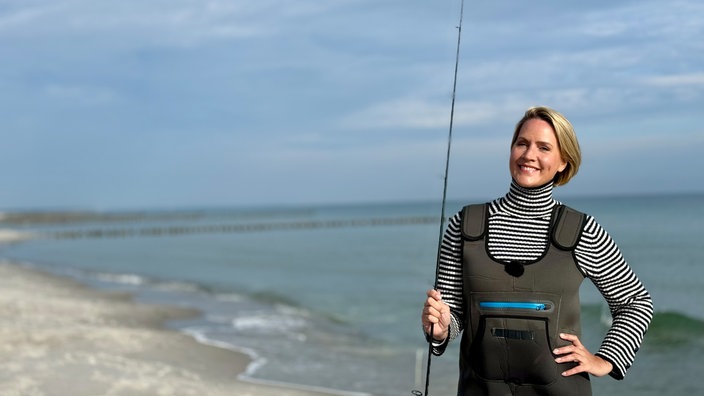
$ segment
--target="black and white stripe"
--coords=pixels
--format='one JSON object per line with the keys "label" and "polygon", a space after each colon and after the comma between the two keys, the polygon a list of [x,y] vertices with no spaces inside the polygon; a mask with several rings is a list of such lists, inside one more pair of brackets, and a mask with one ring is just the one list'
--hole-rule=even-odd
{"label": "black and white stripe", "polygon": [[[622,379],[633,362],[653,315],[653,305],[649,294],[628,265],[614,241],[592,216],[588,216],[581,238],[575,249],[575,255],[579,268],[597,287],[609,305],[613,319],[612,325],[605,337],[597,354],[614,364],[613,377]],[[514,182],[506,196],[490,202],[489,209],[488,250],[493,257],[499,260],[535,260],[541,256],[547,245],[551,211],[558,202],[552,198],[553,183],[536,189],[522,188]],[[440,253],[437,288],[453,312],[450,339],[456,338],[465,324],[462,287],[462,262],[461,251],[462,241],[460,229],[461,213],[456,213],[449,221],[443,239]],[[444,352],[442,347],[435,349],[438,354]]]}

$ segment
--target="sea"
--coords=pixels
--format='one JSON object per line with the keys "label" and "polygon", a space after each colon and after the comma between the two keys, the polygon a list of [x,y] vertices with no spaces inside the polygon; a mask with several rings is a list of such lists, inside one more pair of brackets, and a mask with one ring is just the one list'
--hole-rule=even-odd
{"label": "sea", "polygon": [[[84,211],[5,212],[0,218],[0,228],[33,233],[36,237],[17,243],[0,245],[0,259],[73,278],[98,289],[128,291],[140,301],[199,309],[203,315],[167,323],[167,327],[192,335],[197,341],[246,352],[253,361],[242,377],[252,381],[282,383],[309,388],[321,388],[357,395],[406,396],[423,391],[428,380],[428,395],[455,395],[458,375],[458,343],[451,345],[443,356],[431,358],[427,377],[427,347],[419,321],[426,290],[432,288],[441,222],[440,202],[393,203],[264,207],[208,208],[104,212]],[[632,368],[622,382],[609,377],[591,378],[595,395],[701,395],[704,357],[704,194],[663,195],[566,198],[560,201],[594,216],[618,244],[626,259],[653,297],[656,314]],[[608,327],[611,314],[596,288],[586,279],[581,291],[585,346],[595,353]],[[447,202],[446,217],[456,213],[465,202]]]}

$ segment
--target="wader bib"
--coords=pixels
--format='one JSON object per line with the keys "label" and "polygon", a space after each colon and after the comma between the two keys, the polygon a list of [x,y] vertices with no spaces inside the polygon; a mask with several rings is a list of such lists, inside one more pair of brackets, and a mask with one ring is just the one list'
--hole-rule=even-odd
{"label": "wader bib", "polygon": [[461,343],[458,395],[547,395],[554,396],[577,395],[591,395],[589,376],[585,373],[564,377],[560,374],[575,366],[575,363],[556,364],[552,349],[570,344],[559,337],[560,332],[581,336],[579,288],[584,276],[577,267],[573,252],[581,234],[585,219],[584,214],[562,205],[556,205],[552,213],[547,247],[541,258],[528,262],[499,262],[490,257],[487,246],[488,204],[466,206],[463,210],[462,230],[463,242],[463,274],[465,306],[468,310]]}

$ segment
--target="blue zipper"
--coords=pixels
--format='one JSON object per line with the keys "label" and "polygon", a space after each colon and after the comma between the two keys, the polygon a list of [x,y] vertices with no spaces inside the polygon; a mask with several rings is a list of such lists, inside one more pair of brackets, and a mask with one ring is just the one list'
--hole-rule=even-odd
{"label": "blue zipper", "polygon": [[551,307],[550,305],[545,303],[531,302],[500,302],[484,301],[479,304],[480,308],[495,309],[516,309],[529,310],[544,311],[550,309]]}

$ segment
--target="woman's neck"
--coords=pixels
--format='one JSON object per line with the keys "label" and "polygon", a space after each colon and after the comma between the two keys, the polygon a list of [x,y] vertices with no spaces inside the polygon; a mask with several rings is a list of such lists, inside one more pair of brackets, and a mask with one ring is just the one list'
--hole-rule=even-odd
{"label": "woman's neck", "polygon": [[554,184],[550,182],[542,186],[532,188],[522,187],[513,179],[509,191],[501,200],[503,209],[511,214],[522,217],[538,217],[550,215],[551,212],[556,203],[552,195]]}

